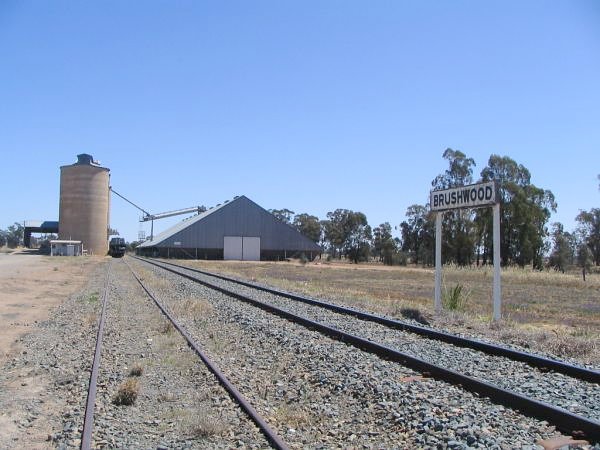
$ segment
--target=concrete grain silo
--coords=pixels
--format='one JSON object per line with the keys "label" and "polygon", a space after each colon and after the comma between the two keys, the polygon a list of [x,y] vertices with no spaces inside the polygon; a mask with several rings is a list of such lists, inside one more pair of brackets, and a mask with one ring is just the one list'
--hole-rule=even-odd
{"label": "concrete grain silo", "polygon": [[102,167],[89,154],[80,154],[76,163],[71,165],[61,166],[59,220],[59,238],[67,240],[81,240],[84,248],[89,254],[98,255],[105,255],[108,249],[109,199],[109,169]]}

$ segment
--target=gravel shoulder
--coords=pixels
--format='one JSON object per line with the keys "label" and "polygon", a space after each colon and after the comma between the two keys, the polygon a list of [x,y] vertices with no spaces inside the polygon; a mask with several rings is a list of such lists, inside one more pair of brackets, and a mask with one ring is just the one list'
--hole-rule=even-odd
{"label": "gravel shoulder", "polygon": [[[89,355],[94,336],[98,307],[97,297],[102,287],[105,259],[81,261],[84,269],[75,261],[62,259],[52,262],[50,272],[65,272],[59,275],[68,281],[72,275],[81,279],[81,285],[71,285],[72,295],[54,300],[58,306],[52,308],[48,307],[49,317],[30,326],[27,333],[18,338],[19,353],[14,353],[1,364],[0,377],[0,448],[18,448],[27,449],[56,448],[58,435],[73,426],[71,409],[81,401],[77,392],[88,383]],[[37,279],[24,278],[22,285],[25,292],[35,292],[38,288],[29,285],[38,283]],[[77,276],[79,270],[85,271]]]}

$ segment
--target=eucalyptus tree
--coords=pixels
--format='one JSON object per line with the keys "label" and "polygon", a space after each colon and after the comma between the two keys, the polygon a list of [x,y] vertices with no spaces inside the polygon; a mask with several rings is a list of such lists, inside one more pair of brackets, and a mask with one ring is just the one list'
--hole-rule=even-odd
{"label": "eucalyptus tree", "polygon": [[10,248],[14,248],[18,246],[23,244],[24,234],[24,228],[22,224],[16,222],[12,225],[8,226],[6,230],[2,233],[3,235],[2,241]]}
{"label": "eucalyptus tree", "polygon": [[378,257],[380,261],[382,261],[386,264],[391,265],[393,255],[397,250],[396,242],[392,236],[392,226],[387,222],[383,223],[373,229],[373,238],[372,247],[374,255]]}
{"label": "eucalyptus tree", "polygon": [[589,249],[591,253],[591,257],[595,265],[600,265],[600,208],[593,208],[589,211],[582,211],[577,215],[576,220],[578,223],[577,231],[580,236],[582,241]]}
{"label": "eucalyptus tree", "polygon": [[346,257],[355,263],[368,260],[370,253],[370,243],[372,239],[372,230],[367,221],[366,217],[363,213],[357,212],[351,216],[350,221],[351,225],[349,229],[349,232],[344,244],[344,253]]}
{"label": "eucalyptus tree", "polygon": [[433,265],[433,254],[435,249],[434,222],[433,215],[425,205],[413,204],[407,208],[406,215],[406,220],[400,224],[401,238],[401,250],[409,255],[413,263],[418,264],[429,265]]}
{"label": "eucalyptus tree", "polygon": [[[516,264],[523,266],[531,264],[536,268],[541,268],[543,264],[543,255],[547,248],[545,238],[548,234],[547,223],[552,212],[556,211],[557,205],[553,193],[549,190],[539,188],[532,184],[529,170],[509,157],[505,156],[491,155],[487,166],[481,171],[481,181],[496,181],[498,188],[501,204],[501,256],[503,265]],[[482,251],[484,264],[492,253],[492,211],[488,208],[476,210],[475,219],[478,250]]]}
{"label": "eucalyptus tree", "polygon": [[577,244],[574,234],[564,231],[564,226],[558,222],[552,223],[552,230],[551,234],[553,245],[552,252],[549,257],[549,265],[557,270],[559,270],[564,273],[566,269],[574,263],[577,248]]}
{"label": "eucalyptus tree", "polygon": [[[460,265],[470,265],[473,261],[475,242],[473,231],[473,211],[469,209],[450,210],[443,213],[442,230],[442,253],[444,262],[453,262]],[[473,158],[469,158],[461,151],[448,148],[443,152],[443,158],[448,161],[449,167],[444,173],[437,176],[431,183],[434,190],[445,189],[467,185],[473,183],[473,169],[476,165]]]}
{"label": "eucalyptus tree", "polygon": [[337,255],[339,258],[343,254],[355,262],[367,258],[370,250],[370,242],[372,238],[372,230],[368,224],[367,219],[364,213],[351,211],[346,209],[336,209],[335,211],[327,213],[327,220],[322,222],[324,238],[333,256]]}
{"label": "eucalyptus tree", "polygon": [[291,224],[292,220],[292,216],[293,217],[295,213],[287,208],[282,208],[284,209],[270,209],[269,212],[283,222],[287,224]]}
{"label": "eucalyptus tree", "polygon": [[321,223],[318,217],[306,213],[302,213],[295,216],[292,225],[301,233],[316,243],[320,242],[322,234],[322,230]]}

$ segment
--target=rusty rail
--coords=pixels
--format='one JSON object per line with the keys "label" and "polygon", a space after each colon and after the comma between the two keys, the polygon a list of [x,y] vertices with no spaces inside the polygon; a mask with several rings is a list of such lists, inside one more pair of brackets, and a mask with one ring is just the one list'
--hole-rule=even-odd
{"label": "rusty rail", "polygon": [[215,364],[193,339],[189,333],[182,327],[163,305],[149,290],[133,270],[126,260],[124,261],[131,271],[133,276],[147,294],[154,302],[163,314],[168,319],[184,338],[190,346],[202,360],[207,367],[215,376],[219,382],[247,414],[250,418],[259,428],[267,439],[275,449],[282,450],[288,450],[289,448],[285,442],[272,430],[266,422],[248,401],[226,377]]}
{"label": "rusty rail", "polygon": [[80,448],[83,450],[90,450],[93,430],[94,414],[97,385],[98,372],[99,370],[106,313],[106,309],[108,298],[108,293],[110,278],[111,264],[109,261],[107,272],[103,296],[101,313],[97,333],[92,369],[90,375],[82,435]]}
{"label": "rusty rail", "polygon": [[476,339],[466,338],[453,334],[389,318],[343,306],[333,304],[317,299],[312,298],[254,283],[177,264],[161,261],[161,263],[177,267],[238,284],[311,305],[321,307],[338,313],[352,316],[362,320],[374,322],[392,328],[414,333],[432,339],[437,340],[461,347],[471,348],[492,355],[506,357],[513,360],[524,362],[534,367],[545,370],[550,370],[592,383],[600,384],[600,372],[590,369],[526,352],[484,342]]}

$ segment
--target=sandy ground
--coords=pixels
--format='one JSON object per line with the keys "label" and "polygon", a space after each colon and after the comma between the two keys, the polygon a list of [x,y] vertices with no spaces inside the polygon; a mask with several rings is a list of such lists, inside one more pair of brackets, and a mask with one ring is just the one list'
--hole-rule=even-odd
{"label": "sandy ground", "polygon": [[[22,336],[29,333],[42,333],[43,329],[36,325],[48,318],[53,308],[59,305],[72,294],[82,289],[93,267],[102,262],[104,258],[62,258],[37,255],[25,252],[9,254],[0,254],[0,367],[6,368],[6,364],[13,358],[19,357],[23,349],[19,342]],[[56,400],[47,394],[51,381],[47,375],[43,375],[34,367],[19,367],[7,370],[3,374],[5,382],[0,393],[0,448],[46,449],[53,448],[52,442],[47,442],[47,437],[55,426],[48,418],[57,407]],[[41,404],[41,414],[29,428],[18,429],[17,423],[27,419],[27,413],[22,407],[33,402]]]}
{"label": "sandy ground", "polygon": [[81,288],[86,279],[90,268],[102,259],[83,258],[63,258],[44,256],[22,252],[11,254],[0,254],[0,324],[0,365],[12,355],[20,351],[18,340],[23,334],[33,331],[36,324],[46,319],[53,307],[59,304],[71,294]]}

